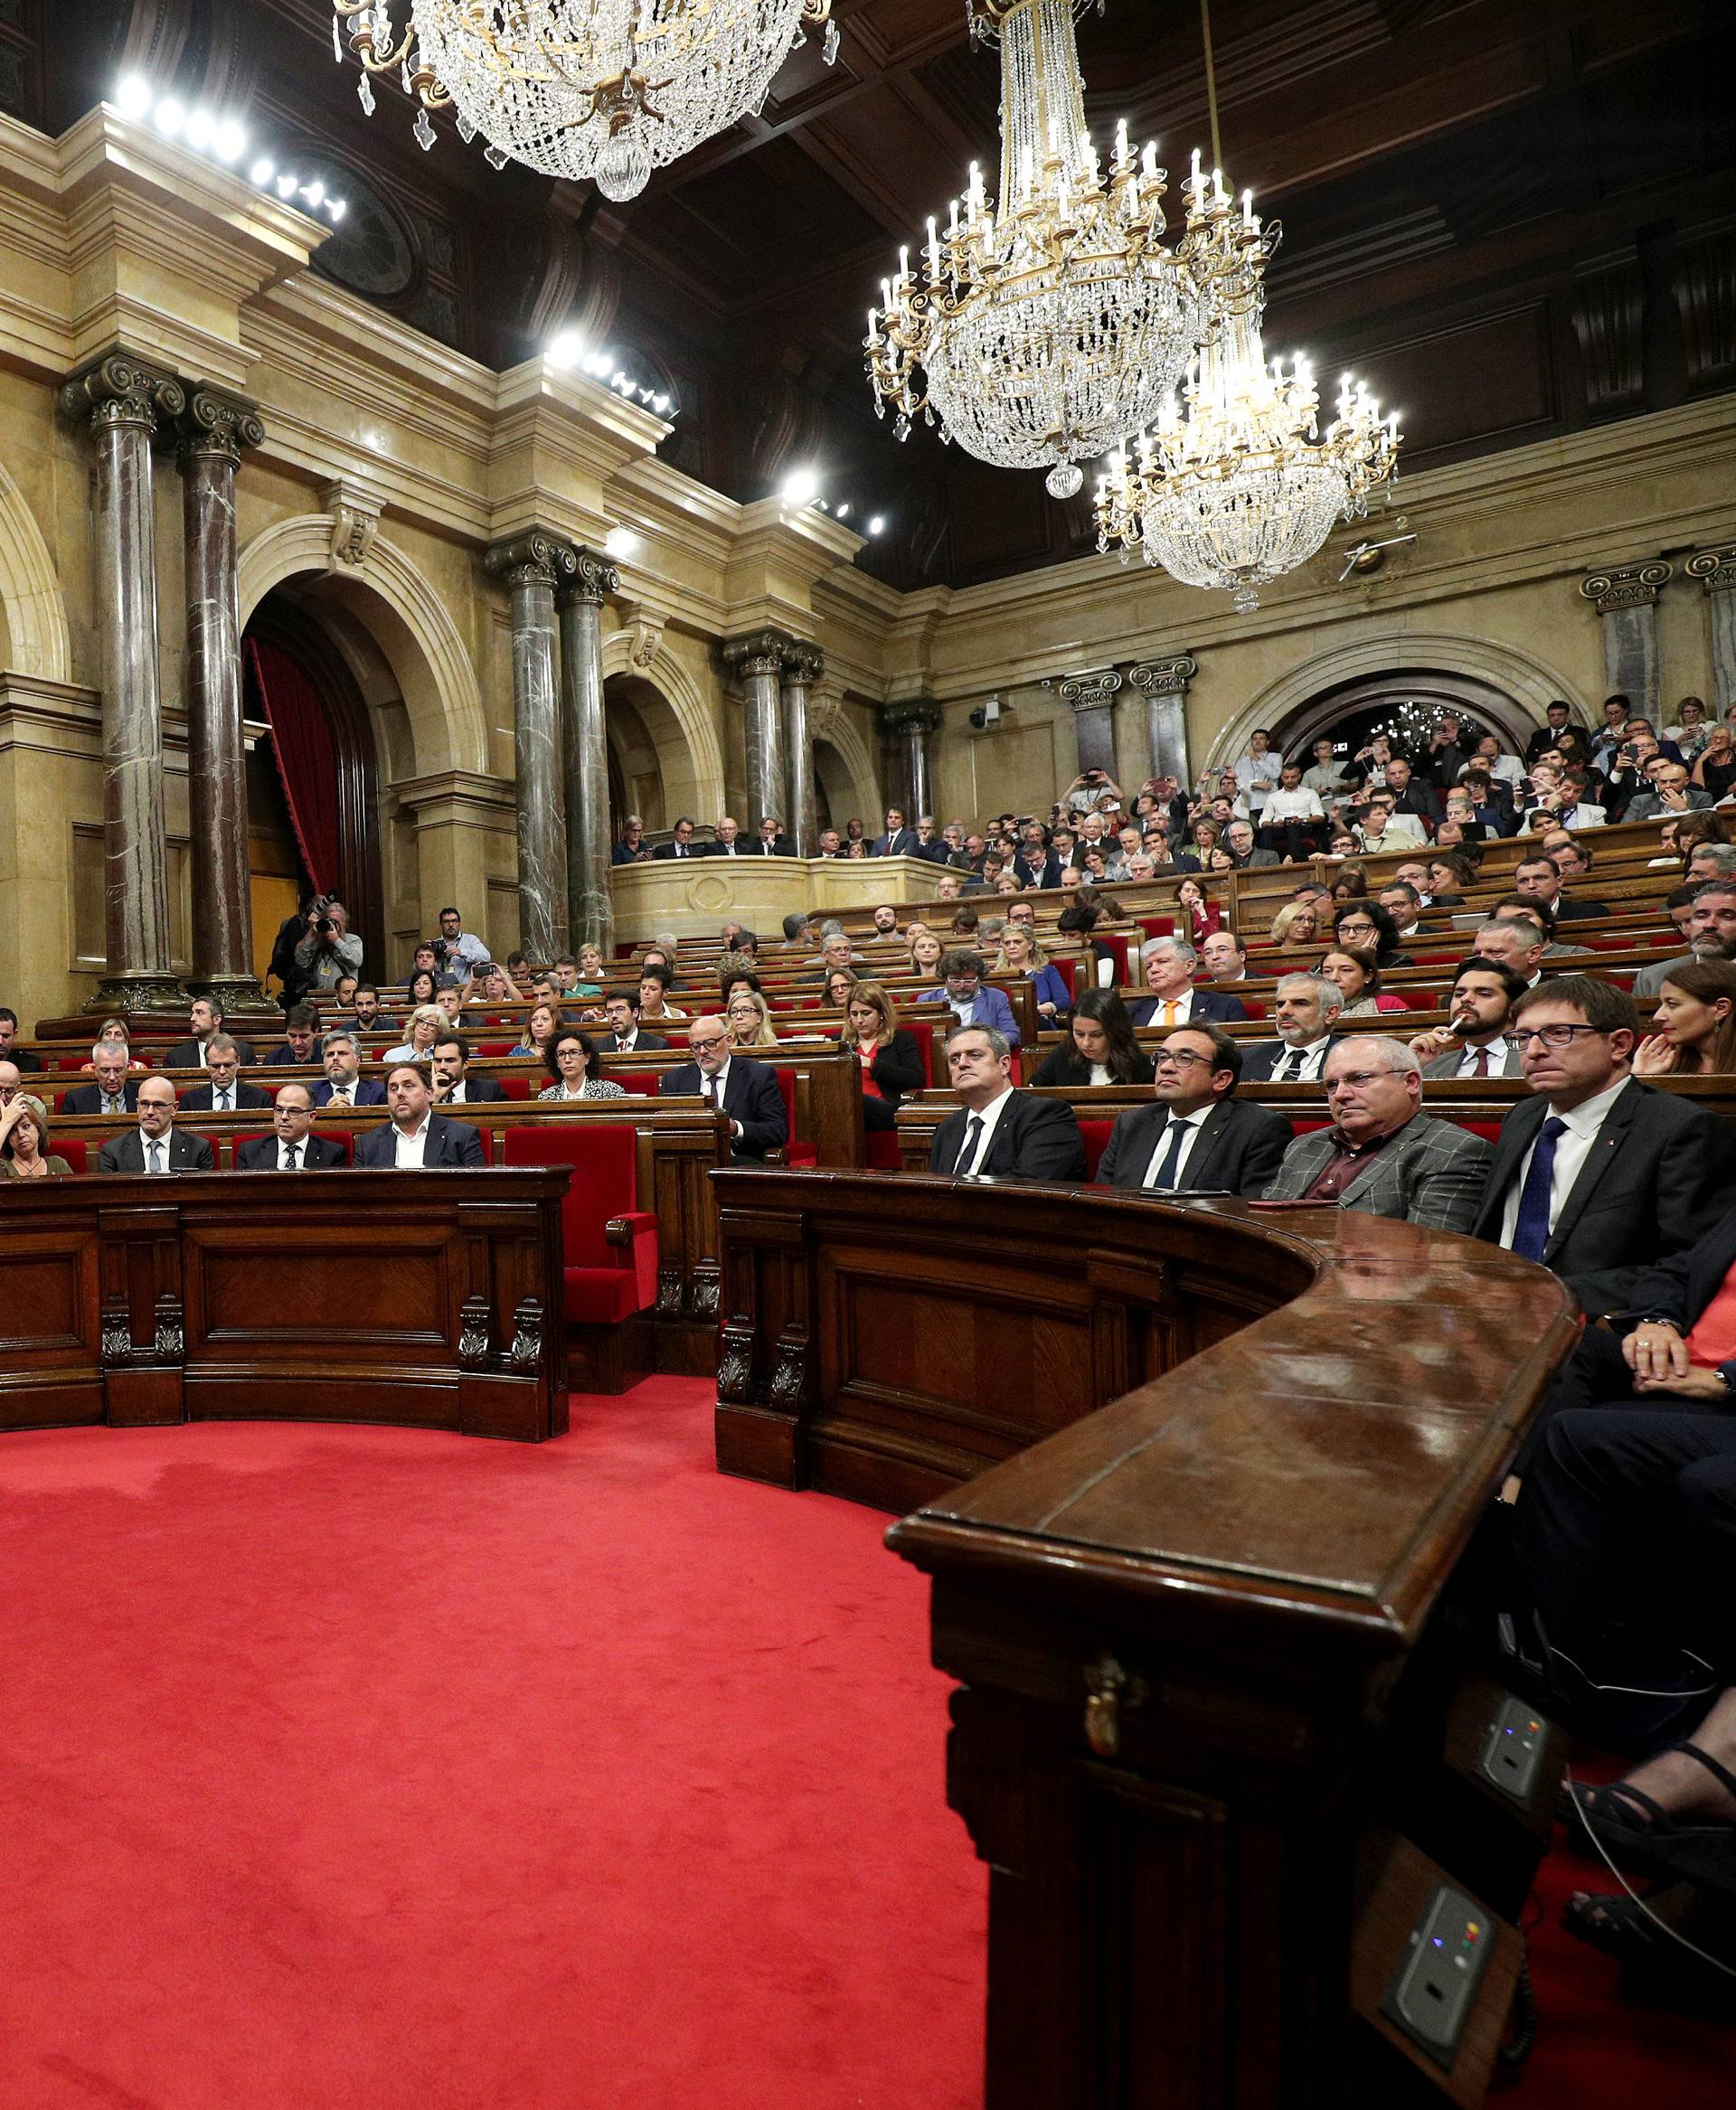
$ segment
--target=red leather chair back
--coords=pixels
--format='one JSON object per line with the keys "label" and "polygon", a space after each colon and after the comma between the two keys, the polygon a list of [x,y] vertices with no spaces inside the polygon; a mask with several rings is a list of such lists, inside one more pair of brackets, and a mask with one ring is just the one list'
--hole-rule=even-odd
{"label": "red leather chair back", "polygon": [[550,1122],[504,1130],[504,1162],[507,1166],[565,1163],[575,1169],[562,1206],[566,1267],[610,1267],[616,1263],[603,1235],[608,1220],[633,1211],[637,1206],[635,1133],[630,1126],[587,1123],[582,1125]]}
{"label": "red leather chair back", "polygon": [[82,1138],[58,1137],[50,1133],[49,1155],[60,1155],[67,1162],[75,1174],[84,1174],[89,1169],[87,1142]]}
{"label": "red leather chair back", "polygon": [[617,1082],[620,1083],[627,1093],[653,1097],[658,1095],[660,1073],[655,1070],[629,1068],[624,1068],[606,1072]]}
{"label": "red leather chair back", "polygon": [[1115,1124],[1109,1119],[1081,1118],[1079,1124],[1084,1144],[1088,1179],[1095,1179],[1100,1161],[1109,1143]]}

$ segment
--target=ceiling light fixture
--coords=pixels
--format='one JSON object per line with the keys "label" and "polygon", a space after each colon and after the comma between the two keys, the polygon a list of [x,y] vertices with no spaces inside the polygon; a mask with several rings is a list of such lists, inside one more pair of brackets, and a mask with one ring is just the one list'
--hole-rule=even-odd
{"label": "ceiling light fixture", "polygon": [[115,100],[123,116],[133,121],[140,120],[150,111],[155,97],[150,83],[140,76],[129,75],[120,80],[117,88]]}
{"label": "ceiling light fixture", "polygon": [[173,137],[181,133],[186,119],[184,106],[174,97],[165,97],[156,106],[155,119],[157,128],[166,136]]}
{"label": "ceiling light fixture", "polygon": [[800,507],[813,504],[819,496],[819,485],[817,478],[811,470],[799,470],[791,474],[784,483],[781,495],[786,503]]}

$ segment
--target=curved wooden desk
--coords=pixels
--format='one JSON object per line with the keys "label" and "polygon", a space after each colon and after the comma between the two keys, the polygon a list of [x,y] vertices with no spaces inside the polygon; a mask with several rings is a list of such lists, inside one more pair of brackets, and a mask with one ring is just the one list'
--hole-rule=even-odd
{"label": "curved wooden desk", "polygon": [[[722,1468],[902,1510],[889,1543],[933,1578],[933,1659],[955,1679],[948,1793],[992,1871],[986,2104],[994,2110],[1398,2104],[1434,2086],[1419,2061],[1350,2019],[1381,2002],[1354,1935],[1380,1924],[1401,1945],[1433,1864],[1404,1833],[1452,1866],[1452,1849],[1426,1829],[1443,1786],[1442,1723],[1465,1657],[1432,1614],[1548,1378],[1575,1338],[1571,1295],[1547,1272],[1477,1242],[1353,1212],[1202,1201],[1165,1205],[1090,1189],[851,1174],[722,1172],[718,1457]],[[1487,1979],[1494,2019],[1462,2056],[1485,2078],[1519,1949],[1506,1930]],[[1400,2062],[1374,2096],[1358,2092],[1369,2045]]]}
{"label": "curved wooden desk", "polygon": [[561,1201],[571,1171],[555,1167],[410,1173],[351,1171],[291,1176],[238,1173],[5,1182],[0,1201],[0,1429],[94,1423],[133,1425],[219,1418],[368,1421],[539,1441],[566,1428]]}

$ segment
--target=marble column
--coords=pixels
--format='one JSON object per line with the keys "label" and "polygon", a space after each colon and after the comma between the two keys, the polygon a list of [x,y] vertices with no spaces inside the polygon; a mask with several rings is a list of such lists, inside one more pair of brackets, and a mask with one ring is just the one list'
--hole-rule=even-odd
{"label": "marble column", "polygon": [[1114,730],[1114,708],[1116,697],[1125,684],[1121,672],[1111,667],[1062,679],[1059,692],[1073,711],[1079,772],[1100,768],[1113,780],[1117,776]]}
{"label": "marble column", "polygon": [[809,728],[809,694],[811,687],[824,677],[825,655],[818,646],[798,642],[785,655],[780,680],[790,810],[783,818],[797,855],[807,859],[817,854],[817,805],[813,747]]}
{"label": "marble column", "polygon": [[489,550],[485,561],[488,573],[505,581],[509,590],[514,720],[515,803],[520,920],[519,943],[535,965],[543,965],[566,947],[568,937],[567,844],[561,807],[562,777],[556,658],[555,584],[558,578],[573,574],[576,560],[570,546],[533,530]]}
{"label": "marble column", "polygon": [[1583,579],[1578,591],[1595,607],[1601,621],[1606,694],[1623,693],[1630,699],[1634,712],[1656,725],[1659,685],[1655,606],[1660,590],[1673,575],[1674,566],[1665,560],[1656,560],[1611,569]]}
{"label": "marble column", "polygon": [[604,599],[619,589],[617,568],[582,546],[574,551],[574,569],[561,579],[555,591],[561,626],[561,710],[568,852],[568,927],[571,945],[595,942],[609,958],[615,941],[612,893],[608,764],[601,655],[601,611]]}
{"label": "marble column", "polygon": [[741,816],[745,834],[752,836],[764,815],[774,815],[789,823],[790,806],[782,713],[781,683],[784,661],[796,642],[780,630],[769,629],[726,644],[722,650],[724,661],[742,687],[749,813]]}
{"label": "marble column", "polygon": [[89,419],[95,463],[94,541],[96,624],[101,681],[105,815],[104,835],[107,972],[88,1008],[108,1012],[180,1006],[185,994],[172,968],[164,793],[164,750],[158,664],[152,450],[158,420],[176,418],[185,407],[185,392],[173,375],[117,353],[86,369],[64,383],[58,400],[64,415]]}
{"label": "marble column", "polygon": [[229,1012],[261,1003],[266,998],[254,970],[238,583],[235,482],[241,447],[261,444],[265,430],[252,405],[195,387],[184,414],[179,457],[183,481],[187,606],[186,662],[192,901],[192,979],[218,995]]}
{"label": "marble column", "polygon": [[1180,655],[1169,660],[1140,663],[1128,669],[1127,682],[1146,698],[1152,776],[1173,776],[1184,790],[1191,787],[1184,698],[1192,680],[1198,673],[1197,662],[1189,655]]}
{"label": "marble column", "polygon": [[905,743],[905,813],[907,824],[913,827],[920,815],[933,815],[932,786],[927,741],[929,736],[939,730],[941,714],[933,703],[919,702],[895,706],[887,711],[885,721],[888,731]]}
{"label": "marble column", "polygon": [[1736,543],[1732,543],[1696,552],[1684,567],[1685,576],[1701,580],[1705,594],[1710,624],[1712,664],[1715,708],[1721,716],[1736,704]]}

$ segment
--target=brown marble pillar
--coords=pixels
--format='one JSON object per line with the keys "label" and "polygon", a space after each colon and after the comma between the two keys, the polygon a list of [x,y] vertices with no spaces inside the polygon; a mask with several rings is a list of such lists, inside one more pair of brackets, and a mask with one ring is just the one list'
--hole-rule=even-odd
{"label": "brown marble pillar", "polygon": [[185,392],[174,376],[125,354],[113,353],[65,382],[58,398],[63,415],[88,419],[93,438],[95,604],[102,694],[106,953],[108,968],[88,1009],[133,1011],[181,1006],[185,993],[172,970],[164,792],[164,748],[159,683],[154,523],[152,445],[159,419],[175,419],[185,407]]}
{"label": "brown marble pillar", "polygon": [[188,719],[192,906],[192,982],[211,989],[231,1012],[265,1002],[254,970],[238,583],[235,481],[241,447],[260,444],[265,430],[252,406],[199,387],[191,392],[182,423],[180,458],[184,496],[187,610],[186,703]]}
{"label": "brown marble pillar", "polygon": [[1149,774],[1173,776],[1184,789],[1192,785],[1184,701],[1192,680],[1198,673],[1197,663],[1191,655],[1184,654],[1169,660],[1141,663],[1130,668],[1128,679],[1132,686],[1146,698],[1150,754]]}
{"label": "brown marble pillar", "polygon": [[780,630],[769,629],[726,644],[722,651],[725,663],[742,685],[749,814],[745,816],[748,832],[756,834],[760,821],[769,815],[790,821],[780,686],[785,658],[796,642]]}
{"label": "brown marble pillar", "polygon": [[603,600],[619,589],[618,569],[590,550],[581,547],[573,551],[574,569],[563,577],[555,591],[561,623],[561,707],[568,852],[568,918],[571,944],[594,943],[610,958],[615,942],[600,622]]}
{"label": "brown marble pillar", "polygon": [[809,730],[809,691],[825,674],[824,651],[809,643],[797,643],[784,655],[781,678],[781,694],[790,810],[785,819],[797,855],[806,859],[817,854],[817,808],[813,748]]}
{"label": "brown marble pillar", "polygon": [[535,965],[545,965],[567,946],[567,845],[561,802],[562,780],[556,664],[555,582],[575,566],[571,546],[533,530],[488,551],[485,564],[491,575],[504,579],[510,591],[515,753],[515,796],[520,916],[519,943]]}
{"label": "brown marble pillar", "polygon": [[942,719],[938,707],[926,702],[895,706],[886,715],[887,730],[905,743],[905,818],[912,828],[920,815],[933,814],[930,767],[927,743],[929,735],[938,730]]}

